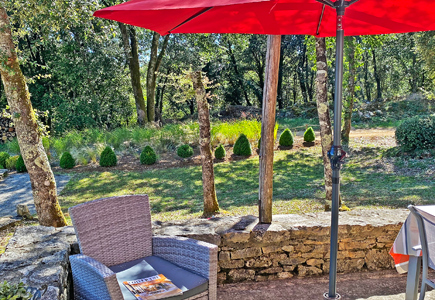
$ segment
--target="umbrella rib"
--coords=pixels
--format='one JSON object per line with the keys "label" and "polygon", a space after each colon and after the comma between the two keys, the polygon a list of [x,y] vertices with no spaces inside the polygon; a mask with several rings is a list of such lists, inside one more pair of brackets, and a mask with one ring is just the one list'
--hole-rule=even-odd
{"label": "umbrella rib", "polygon": [[180,27],[194,19],[199,16],[210,10],[215,7],[208,7],[203,9],[197,13],[193,15],[187,19],[170,30],[167,32],[172,33],[172,31]]}
{"label": "umbrella rib", "polygon": [[328,0],[315,0],[318,2],[324,5],[327,5],[333,8],[334,8],[334,3],[332,1]]}
{"label": "umbrella rib", "polygon": [[324,5],[323,3],[322,10],[319,20],[316,32],[316,35],[319,35],[319,31],[322,19],[323,19],[324,12],[325,8],[325,4]]}

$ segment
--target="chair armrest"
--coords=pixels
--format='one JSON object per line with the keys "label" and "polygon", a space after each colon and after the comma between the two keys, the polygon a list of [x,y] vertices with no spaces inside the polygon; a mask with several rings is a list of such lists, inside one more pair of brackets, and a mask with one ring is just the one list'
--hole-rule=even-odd
{"label": "chair armrest", "polygon": [[117,281],[116,274],[107,267],[98,261],[88,256],[81,254],[69,256],[69,258],[71,265],[74,287],[74,292],[82,298],[79,299],[99,299],[103,300],[118,299],[123,299],[119,285]]}
{"label": "chair armrest", "polygon": [[415,251],[421,251],[422,250],[422,246],[420,245],[418,245],[411,248]]}
{"label": "chair armrest", "polygon": [[217,278],[217,256],[218,246],[205,242],[182,237],[166,236],[153,236],[152,240],[153,242],[153,255],[163,258],[171,262],[192,272],[209,279],[209,283]]}

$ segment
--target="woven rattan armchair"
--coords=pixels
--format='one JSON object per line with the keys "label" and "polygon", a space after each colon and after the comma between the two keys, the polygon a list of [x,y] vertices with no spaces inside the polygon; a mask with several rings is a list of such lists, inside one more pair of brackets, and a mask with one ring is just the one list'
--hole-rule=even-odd
{"label": "woven rattan armchair", "polygon": [[[126,280],[133,280],[149,276],[143,276],[143,272],[148,272],[149,267],[159,274],[163,274],[183,291],[183,295],[167,298],[172,299],[216,299],[217,277],[217,246],[204,242],[180,237],[152,236],[152,231],[149,201],[147,195],[131,195],[99,199],[71,207],[69,211],[76,233],[81,252],[81,254],[70,256],[70,260],[73,278],[75,300],[104,300],[109,299],[118,300],[136,299],[119,281]],[[132,274],[139,277],[128,279]]]}

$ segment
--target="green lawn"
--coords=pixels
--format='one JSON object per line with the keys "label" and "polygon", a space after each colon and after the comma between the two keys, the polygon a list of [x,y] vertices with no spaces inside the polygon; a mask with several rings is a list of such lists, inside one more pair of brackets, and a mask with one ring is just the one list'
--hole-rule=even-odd
{"label": "green lawn", "polygon": [[[146,193],[150,196],[153,218],[160,221],[200,217],[202,209],[202,195],[201,166],[178,168],[140,172],[125,172],[113,171],[75,174],[61,194],[60,201],[65,212],[69,207],[79,203],[103,197],[118,195]],[[434,167],[433,159],[406,161],[398,158],[380,159],[386,148],[378,148],[373,145],[369,146],[354,152],[347,162],[342,172],[342,197],[348,207],[353,209],[374,208],[404,208],[411,203],[420,204],[433,203],[435,188],[430,170]],[[275,152],[274,165],[274,191],[273,214],[281,214],[323,211],[323,167],[319,147]],[[215,164],[215,178],[218,201],[225,215],[258,215],[258,156],[230,163]]]}

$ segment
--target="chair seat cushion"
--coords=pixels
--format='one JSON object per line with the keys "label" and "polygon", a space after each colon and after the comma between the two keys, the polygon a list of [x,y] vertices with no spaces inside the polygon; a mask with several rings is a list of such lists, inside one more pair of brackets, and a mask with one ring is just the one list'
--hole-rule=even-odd
{"label": "chair seat cushion", "polygon": [[115,273],[123,295],[124,300],[136,300],[135,296],[124,286],[122,282],[144,278],[160,274],[162,274],[169,279],[179,288],[183,291],[183,295],[174,296],[166,298],[172,300],[185,299],[208,290],[208,280],[205,278],[188,271],[166,260],[156,256],[150,256],[144,258],[121,264],[109,267]]}

